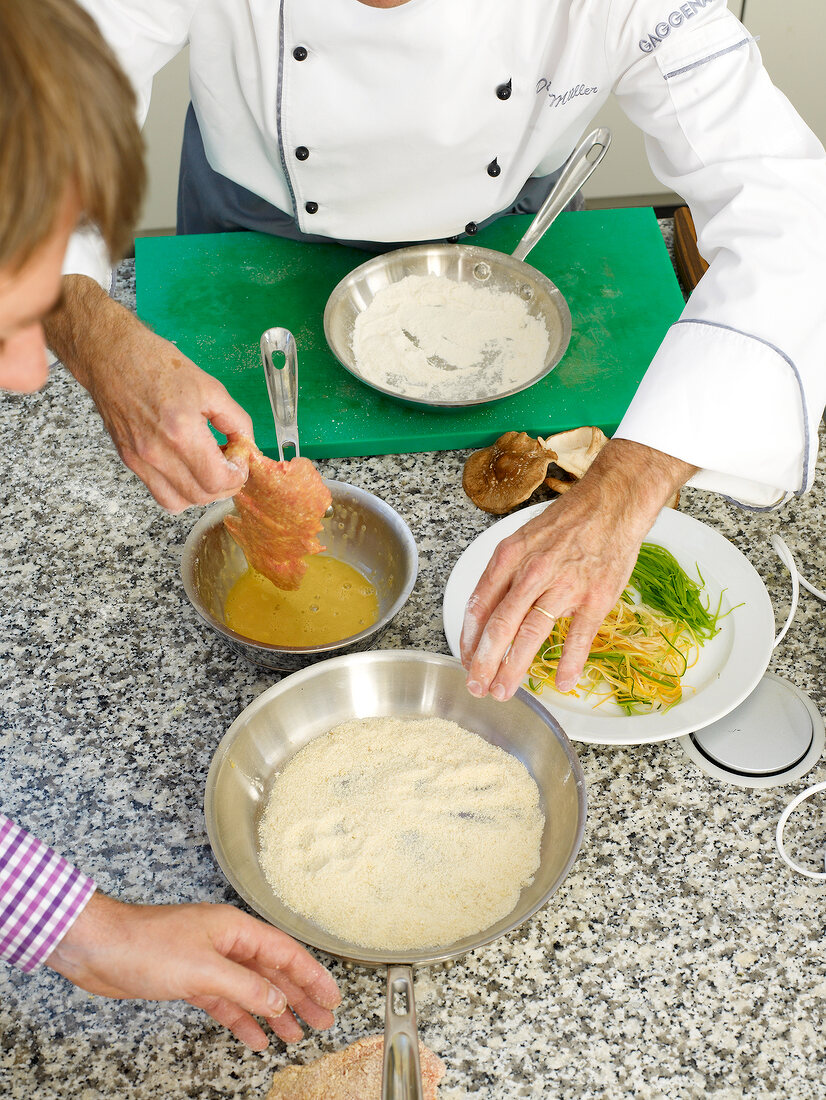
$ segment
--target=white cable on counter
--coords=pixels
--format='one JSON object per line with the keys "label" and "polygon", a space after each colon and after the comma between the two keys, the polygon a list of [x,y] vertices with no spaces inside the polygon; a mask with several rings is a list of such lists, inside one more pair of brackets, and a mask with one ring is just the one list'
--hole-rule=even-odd
{"label": "white cable on counter", "polygon": [[[826,602],[826,594],[811,584],[800,574],[790,550],[785,542],[778,534],[774,534],[771,541],[774,549],[789,570],[792,582],[792,598],[791,609],[786,622],[774,641],[774,649],[782,641],[790,626],[797,608],[800,585],[818,598]],[[826,871],[816,872],[803,867],[792,860],[786,851],[783,839],[784,830],[789,817],[796,808],[810,797],[826,789],[826,782],[821,782],[805,790],[796,796],[783,812],[778,823],[776,833],[776,846],[783,860],[795,871],[808,877],[818,879],[826,879]],[[826,866],[826,856],[823,865]]]}
{"label": "white cable on counter", "polygon": [[816,793],[826,790],[826,782],[821,782],[805,790],[796,796],[783,812],[778,823],[776,834],[776,844],[779,852],[784,861],[794,870],[808,877],[818,879],[826,879],[826,871],[818,872],[810,870],[793,861],[786,851],[783,839],[783,834],[787,820],[792,812],[804,801]]}
{"label": "white cable on counter", "polygon": [[790,572],[792,584],[792,594],[790,610],[786,622],[774,639],[773,648],[777,647],[785,636],[792,623],[797,607],[799,598],[800,578],[793,556],[786,543],[778,534],[774,534],[771,541],[773,548]]}
{"label": "white cable on counter", "polygon": [[801,586],[803,587],[822,601],[826,602],[826,593],[816,587],[810,583],[800,574],[798,574]]}

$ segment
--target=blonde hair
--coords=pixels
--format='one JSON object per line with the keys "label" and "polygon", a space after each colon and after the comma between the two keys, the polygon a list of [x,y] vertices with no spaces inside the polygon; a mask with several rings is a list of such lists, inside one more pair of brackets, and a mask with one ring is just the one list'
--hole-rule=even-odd
{"label": "blonde hair", "polygon": [[86,221],[99,227],[114,260],[128,249],[143,193],[145,178],[142,141],[136,120],[134,92],[91,17],[72,0],[0,0],[0,267],[20,268],[52,231],[70,187],[74,187]]}

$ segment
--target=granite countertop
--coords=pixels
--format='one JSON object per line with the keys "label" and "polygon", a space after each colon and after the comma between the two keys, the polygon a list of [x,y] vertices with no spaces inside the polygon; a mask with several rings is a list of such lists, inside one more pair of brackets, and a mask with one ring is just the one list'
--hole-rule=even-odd
{"label": "granite countertop", "polygon": [[[774,850],[774,831],[780,813],[796,792],[826,776],[826,760],[798,782],[759,792],[711,780],[672,741],[639,747],[577,746],[588,789],[589,813],[582,853],[551,903],[515,932],[449,966],[417,972],[420,1035],[448,1066],[440,1094],[446,1099],[552,1096],[569,1100],[610,1097],[823,1097],[826,887],[791,873]],[[211,855],[201,810],[205,778],[216,745],[236,715],[278,677],[245,663],[200,621],[186,600],[179,576],[180,549],[199,512],[164,514],[120,461],[87,394],[58,366],[42,394],[0,398],[4,589],[0,625],[3,696],[0,754],[4,810],[95,876],[100,888],[128,901],[176,902],[195,899],[239,903]],[[45,968],[31,976],[0,969],[0,1094],[14,1100],[263,1098],[276,1067],[312,1059],[383,1027],[384,974],[331,962],[345,995],[335,1028],[287,1049],[276,1041],[264,1055],[251,1053],[199,1011],[186,1005],[109,1002],[76,989]],[[460,488],[465,451],[319,462],[323,474],[369,488],[392,503],[412,527],[420,553],[420,574],[412,596],[381,644],[447,652],[440,617],[445,577],[463,548],[493,521],[469,502]],[[781,624],[789,604],[790,578],[769,547],[770,534],[779,530],[813,583],[826,582],[822,468],[815,491],[775,513],[750,514],[697,490],[683,493],[682,510],[713,525],[745,553],[765,580]],[[769,665],[824,706],[824,607],[803,591],[796,621]],[[131,266],[122,264],[118,295],[129,303]]]}

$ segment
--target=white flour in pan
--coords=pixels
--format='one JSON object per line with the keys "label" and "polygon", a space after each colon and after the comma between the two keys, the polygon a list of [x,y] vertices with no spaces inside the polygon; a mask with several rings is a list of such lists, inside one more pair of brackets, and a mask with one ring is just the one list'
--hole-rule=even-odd
{"label": "white flour in pan", "polygon": [[368,307],[356,317],[353,335],[353,350],[358,371],[369,382],[419,399],[461,401],[500,393],[524,384],[543,369],[551,342],[545,321],[529,312],[528,305],[517,293],[468,284],[437,275],[411,275],[378,291]]}
{"label": "white flour in pan", "polygon": [[377,950],[414,950],[445,945],[484,929],[510,913],[539,866],[543,820],[536,783],[518,759],[447,719],[384,718],[352,720],[311,741],[293,758],[275,780],[259,829],[261,866],[272,888],[290,908],[346,941]]}

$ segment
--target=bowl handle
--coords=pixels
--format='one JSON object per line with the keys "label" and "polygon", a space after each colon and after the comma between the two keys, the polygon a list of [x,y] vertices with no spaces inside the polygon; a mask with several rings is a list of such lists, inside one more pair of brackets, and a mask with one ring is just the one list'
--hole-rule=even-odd
{"label": "bowl handle", "polygon": [[388,966],[387,979],[382,1089],[382,1100],[422,1100],[422,1090],[412,966]]}

